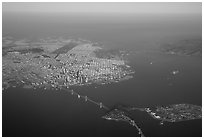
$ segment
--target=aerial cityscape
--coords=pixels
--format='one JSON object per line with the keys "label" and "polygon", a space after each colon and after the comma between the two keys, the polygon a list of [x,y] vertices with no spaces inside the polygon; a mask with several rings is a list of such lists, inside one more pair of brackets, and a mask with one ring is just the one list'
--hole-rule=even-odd
{"label": "aerial cityscape", "polygon": [[[122,4],[116,3],[78,3],[9,3],[3,2],[2,33],[2,137],[109,137],[162,137],[176,136],[189,137],[202,136],[202,47],[200,13],[201,3],[126,3]],[[187,15],[190,7],[192,14]],[[76,7],[82,9],[75,12]],[[103,12],[105,6],[108,10]],[[90,8],[84,9],[84,5]],[[63,12],[56,10],[60,8]],[[125,9],[120,10],[121,6]]]}
{"label": "aerial cityscape", "polygon": [[[3,90],[8,88],[21,86],[27,89],[35,89],[39,88],[48,89],[63,89],[71,92],[72,95],[76,95],[85,99],[85,101],[90,101],[93,103],[95,102],[86,96],[81,96],[68,88],[74,86],[80,86],[92,84],[108,84],[133,78],[134,71],[127,65],[123,59],[124,51],[110,58],[98,58],[94,51],[100,51],[102,48],[89,41],[72,40],[56,39],[50,39],[50,38],[36,42],[29,43],[29,40],[13,41],[9,36],[2,39],[4,43],[3,48],[3,53],[4,53],[2,66],[3,72]],[[122,108],[121,110],[115,109],[106,115],[101,117],[108,120],[125,121],[136,127],[140,136],[145,136],[141,129],[137,125],[134,120],[129,118],[122,109],[129,110],[127,111],[134,110],[146,111],[152,118],[161,120],[161,125],[165,121],[170,122],[187,121],[185,120],[202,119],[202,114],[201,107],[188,104],[177,104],[167,107],[158,107],[154,110],[147,108]],[[100,102],[100,103],[94,103],[107,110],[111,110]],[[15,45],[15,47],[9,47]]]}
{"label": "aerial cityscape", "polygon": [[[107,59],[97,58],[93,52],[98,50],[103,49],[97,46],[92,46],[92,44],[84,44],[81,42],[72,42],[72,40],[61,40],[61,42],[57,40],[43,40],[43,42],[32,43],[30,48],[27,47],[27,42],[23,43],[23,40],[17,42],[15,42],[16,46],[14,47],[9,47],[10,44],[5,45],[3,50],[6,54],[3,58],[3,89],[11,86],[13,81],[14,86],[18,84],[23,84],[23,88],[35,88],[40,87],[51,88],[49,87],[59,88],[63,87],[68,88],[73,85],[85,85],[91,83],[108,83],[115,82],[133,77],[130,75],[135,72],[129,70],[130,66],[126,65],[124,61],[112,58],[113,59]],[[60,53],[59,48],[62,52],[62,48],[66,50],[67,52]],[[67,51],[66,49],[71,45],[72,49]],[[40,50],[44,52],[36,52],[36,50]],[[7,39],[6,38],[6,42],[12,41]],[[65,48],[61,47],[64,46]],[[34,45],[34,47],[31,46]]]}

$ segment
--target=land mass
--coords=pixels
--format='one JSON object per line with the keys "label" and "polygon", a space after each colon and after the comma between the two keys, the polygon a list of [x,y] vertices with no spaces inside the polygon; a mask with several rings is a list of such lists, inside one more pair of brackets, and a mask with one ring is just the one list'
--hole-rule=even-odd
{"label": "land mass", "polygon": [[128,106],[124,106],[120,105],[113,109],[108,112],[107,113],[106,115],[102,116],[103,119],[117,121],[122,121],[126,122],[135,127],[136,127],[140,136],[144,136],[143,132],[142,131],[138,126],[134,120],[129,113],[131,111],[135,111],[135,110],[143,112],[145,112],[153,118],[157,120],[161,120],[160,125],[163,125],[165,121],[166,122],[177,122],[193,120],[202,118],[202,107],[200,106],[189,104],[172,104],[174,105],[162,106],[157,106],[154,108],[148,108],[150,107],[144,108],[140,108]]}
{"label": "land mass", "polygon": [[[15,41],[7,40],[4,37],[4,42],[8,42],[3,47],[4,54],[2,59],[3,85],[3,90],[11,86],[18,86],[22,85],[26,88],[46,88],[51,88],[49,87],[58,88],[68,88],[73,85],[78,86],[92,84],[94,83],[99,84],[106,84],[126,80],[133,77],[134,71],[129,68],[131,67],[127,65],[124,60],[120,59],[112,59],[97,57],[95,52],[103,48],[96,46],[96,43],[92,43],[89,41],[84,41],[69,39],[45,39],[38,42],[32,42],[23,40]],[[9,46],[15,44],[15,47],[9,47]]]}
{"label": "land mass", "polygon": [[165,53],[174,55],[189,56],[202,56],[202,39],[184,39],[186,40],[182,40],[174,42],[163,44],[162,43],[161,50],[161,51]]}

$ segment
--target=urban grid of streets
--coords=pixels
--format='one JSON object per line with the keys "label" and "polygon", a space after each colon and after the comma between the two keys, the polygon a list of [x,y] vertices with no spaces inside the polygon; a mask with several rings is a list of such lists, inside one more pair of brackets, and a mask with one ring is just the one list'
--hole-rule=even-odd
{"label": "urban grid of streets", "polygon": [[[21,42],[18,41],[14,43],[16,47],[11,47],[11,43],[6,47],[5,43],[3,48],[6,53],[3,57],[3,90],[10,86],[14,86],[23,84],[24,88],[43,88],[41,87],[48,88],[52,87],[55,88],[59,88],[64,87],[68,88],[73,85],[82,85],[94,83],[103,84],[114,82],[127,79],[132,78],[132,74],[134,73],[126,63],[121,59],[116,59],[98,58],[94,52],[103,49],[98,46],[93,46],[93,43],[89,43],[85,42],[70,40],[60,40],[45,40],[40,43],[39,42],[35,43]],[[67,49],[69,43],[75,43],[76,45],[71,49],[66,52],[62,51],[64,53],[54,53],[61,49]],[[35,52],[31,52],[36,50],[40,49],[43,51]]]}

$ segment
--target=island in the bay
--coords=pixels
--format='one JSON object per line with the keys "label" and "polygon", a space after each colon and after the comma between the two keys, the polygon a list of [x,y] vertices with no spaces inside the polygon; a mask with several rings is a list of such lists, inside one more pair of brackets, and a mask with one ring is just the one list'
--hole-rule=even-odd
{"label": "island in the bay", "polygon": [[113,109],[108,112],[107,113],[106,115],[102,116],[103,119],[110,120],[119,121],[123,121],[128,123],[137,129],[140,136],[145,136],[141,129],[139,127],[135,122],[128,112],[133,111],[138,111],[145,112],[153,118],[153,119],[160,120],[160,125],[163,125],[165,121],[166,122],[173,122],[171,123],[178,122],[192,120],[201,119],[202,117],[202,107],[200,106],[189,104],[171,104],[173,105],[163,106],[158,106],[150,108],[149,107],[143,108],[134,107],[128,106],[124,106],[120,105]]}

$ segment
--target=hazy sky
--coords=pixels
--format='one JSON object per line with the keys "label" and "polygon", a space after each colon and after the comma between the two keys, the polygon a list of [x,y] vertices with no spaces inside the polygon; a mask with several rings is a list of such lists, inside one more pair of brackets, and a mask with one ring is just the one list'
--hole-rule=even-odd
{"label": "hazy sky", "polygon": [[156,13],[168,13],[177,14],[181,13],[181,14],[185,13],[189,14],[190,13],[202,13],[202,6],[201,2],[199,3],[155,3],[157,2],[151,3],[147,3],[149,2],[143,3],[5,3],[4,1],[3,6],[3,13],[8,12],[78,12],[99,13],[97,12],[106,13]]}

